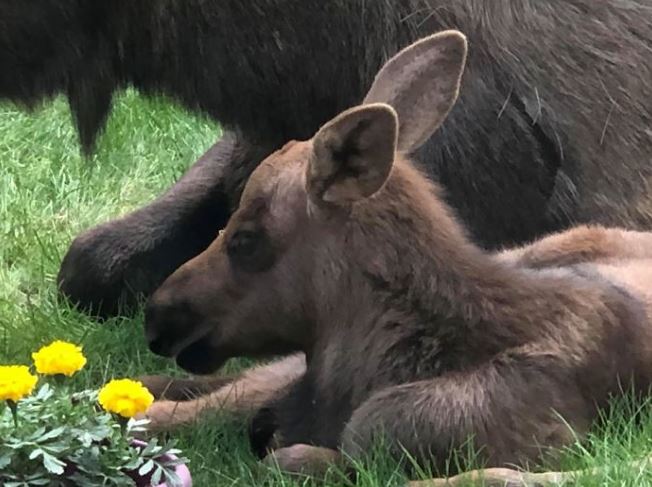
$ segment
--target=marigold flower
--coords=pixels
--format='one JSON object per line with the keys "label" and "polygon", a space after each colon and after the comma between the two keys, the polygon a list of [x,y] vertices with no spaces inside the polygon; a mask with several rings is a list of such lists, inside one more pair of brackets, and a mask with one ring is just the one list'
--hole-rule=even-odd
{"label": "marigold flower", "polygon": [[56,375],[61,374],[70,377],[83,368],[87,361],[82,352],[82,348],[74,344],[58,340],[48,345],[43,347],[32,355],[37,372],[44,375]]}
{"label": "marigold flower", "polygon": [[28,366],[16,365],[10,366],[0,366],[0,400],[8,400],[16,402],[28,395],[32,392],[37,382],[37,377],[30,373]]}
{"label": "marigold flower", "polygon": [[101,389],[98,396],[98,400],[101,406],[107,411],[118,414],[126,418],[131,418],[137,414],[145,412],[154,401],[154,397],[149,391],[141,382],[128,379],[119,379],[111,381]]}

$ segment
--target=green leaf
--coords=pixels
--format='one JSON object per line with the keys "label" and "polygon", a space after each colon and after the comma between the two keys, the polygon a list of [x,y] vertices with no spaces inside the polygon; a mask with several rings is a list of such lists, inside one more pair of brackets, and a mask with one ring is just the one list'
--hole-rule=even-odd
{"label": "green leaf", "polygon": [[181,480],[175,471],[166,471],[165,474],[166,479],[165,480],[166,484],[170,487],[181,487],[182,483]]}
{"label": "green leaf", "polygon": [[36,486],[47,485],[51,485],[51,480],[46,478],[40,478],[38,479],[32,479],[29,481],[29,485],[31,486],[38,485]]}
{"label": "green leaf", "polygon": [[158,485],[162,482],[161,481],[163,473],[163,469],[159,467],[157,467],[151,479],[151,485]]}
{"label": "green leaf", "polygon": [[46,432],[46,428],[44,427],[40,427],[31,435],[27,438],[27,441],[33,442],[37,442],[42,435]]}
{"label": "green leaf", "polygon": [[36,444],[32,442],[22,441],[15,441],[11,442],[7,442],[4,446],[14,450],[18,450],[22,449],[26,447],[32,447],[36,446]]}
{"label": "green leaf", "polygon": [[64,427],[58,427],[46,433],[39,437],[36,441],[40,443],[54,439],[60,436],[65,432],[66,428]]}
{"label": "green leaf", "polygon": [[53,394],[53,392],[50,387],[46,382],[37,392],[35,396],[34,397],[35,400],[43,401],[49,399]]}
{"label": "green leaf", "polygon": [[150,455],[160,449],[157,438],[152,438],[144,449],[142,450],[141,455],[145,457]]}
{"label": "green leaf", "polygon": [[12,460],[12,456],[8,453],[1,456],[0,457],[0,469],[2,469],[6,467],[10,464]]}
{"label": "green leaf", "polygon": [[60,443],[51,443],[44,446],[43,445],[43,450],[46,451],[51,454],[60,454],[68,450],[70,447]]}
{"label": "green leaf", "polygon": [[38,448],[31,452],[28,458],[31,460],[32,460],[45,453],[44,452],[42,449]]}
{"label": "green leaf", "polygon": [[139,457],[135,457],[124,465],[123,468],[127,470],[134,470],[138,468],[144,463],[143,459]]}
{"label": "green leaf", "polygon": [[64,471],[65,463],[59,460],[53,456],[43,451],[43,465],[49,472],[57,475],[61,475]]}
{"label": "green leaf", "polygon": [[144,476],[148,474],[154,467],[155,465],[154,461],[150,459],[144,465],[140,467],[138,471],[139,475]]}

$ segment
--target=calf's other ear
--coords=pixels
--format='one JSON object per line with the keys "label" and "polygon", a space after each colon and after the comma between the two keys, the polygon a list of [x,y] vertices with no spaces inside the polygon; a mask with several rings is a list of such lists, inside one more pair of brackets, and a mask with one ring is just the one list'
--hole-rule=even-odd
{"label": "calf's other ear", "polygon": [[382,187],[389,176],[395,156],[398,130],[398,119],[395,111],[391,106],[384,104],[370,104],[348,109],[323,126],[313,138],[313,148],[307,168],[306,181],[306,189],[312,201],[318,204],[327,203],[338,205],[345,205],[373,195]]}
{"label": "calf's other ear", "polygon": [[378,73],[363,103],[383,103],[391,105],[397,112],[400,123],[398,150],[409,153],[419,148],[438,128],[445,119],[456,102],[467,55],[467,41],[463,34],[455,30],[447,30],[421,39],[401,51],[388,61]]}

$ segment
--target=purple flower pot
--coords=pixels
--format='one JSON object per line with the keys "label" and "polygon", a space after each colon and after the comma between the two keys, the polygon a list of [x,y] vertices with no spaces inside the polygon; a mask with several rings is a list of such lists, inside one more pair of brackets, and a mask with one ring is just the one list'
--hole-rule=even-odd
{"label": "purple flower pot", "polygon": [[[192,480],[191,475],[189,469],[184,464],[176,466],[175,472],[182,481],[182,487],[192,487]],[[132,442],[134,445],[143,447],[147,444],[139,440],[134,439]],[[167,454],[162,457],[167,460],[175,460],[178,458],[176,456]],[[162,483],[155,487],[169,487],[166,483]]]}

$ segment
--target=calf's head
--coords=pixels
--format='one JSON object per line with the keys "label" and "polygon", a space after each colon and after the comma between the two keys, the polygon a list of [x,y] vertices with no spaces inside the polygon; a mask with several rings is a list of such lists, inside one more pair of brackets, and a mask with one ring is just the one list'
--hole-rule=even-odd
{"label": "calf's head", "polygon": [[445,31],[423,39],[400,52],[381,69],[362,105],[343,112],[321,128],[310,141],[291,142],[262,162],[246,184],[238,209],[210,247],[172,274],[150,299],[146,312],[146,335],[153,352],[166,356],[175,356],[179,366],[197,374],[215,371],[227,359],[234,356],[253,356],[303,350],[314,341],[315,325],[324,309],[336,307],[353,283],[354,260],[365,254],[378,263],[387,261],[400,252],[388,236],[389,219],[410,222],[409,175],[414,179],[415,170],[402,161],[402,155],[412,153],[439,127],[456,101],[467,50],[465,37],[457,31]]}

